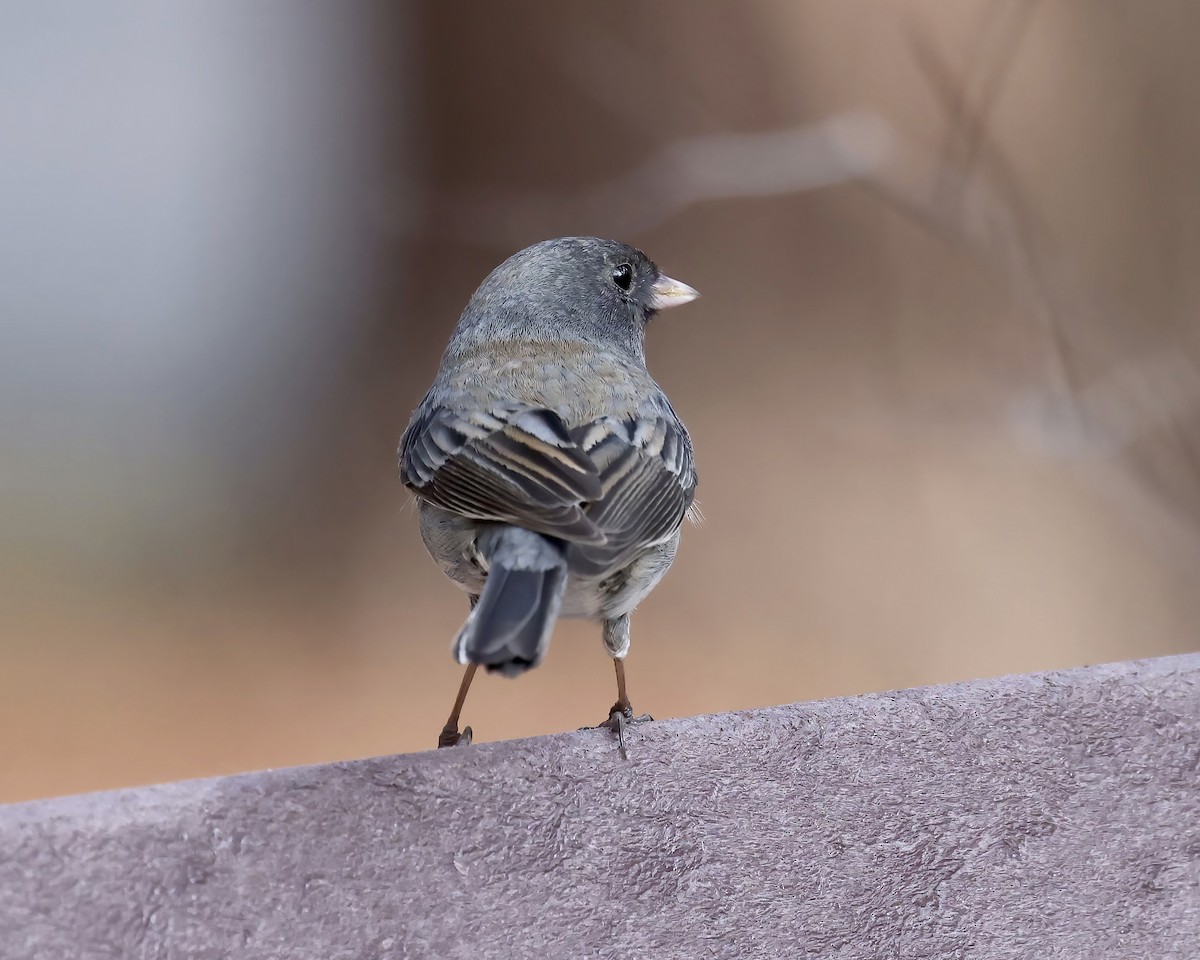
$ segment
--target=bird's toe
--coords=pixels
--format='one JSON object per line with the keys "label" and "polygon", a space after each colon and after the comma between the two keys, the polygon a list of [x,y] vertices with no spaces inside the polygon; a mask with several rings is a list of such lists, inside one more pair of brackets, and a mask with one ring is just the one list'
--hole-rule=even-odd
{"label": "bird's toe", "polygon": [[442,730],[438,739],[438,748],[443,748],[457,746],[467,746],[472,743],[473,731],[471,727],[467,726],[460,733],[456,724],[447,724]]}

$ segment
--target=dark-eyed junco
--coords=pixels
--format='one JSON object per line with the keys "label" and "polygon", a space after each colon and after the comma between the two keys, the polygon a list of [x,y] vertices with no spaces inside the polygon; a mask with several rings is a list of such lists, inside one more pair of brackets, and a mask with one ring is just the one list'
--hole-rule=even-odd
{"label": "dark-eyed junco", "polygon": [[453,644],[454,655],[468,668],[438,746],[470,742],[471,730],[457,731],[461,709],[477,665],[513,677],[538,664],[544,656],[557,615],[601,620],[604,645],[615,663],[619,697],[605,725],[616,731],[624,754],[624,724],[632,717],[622,662],[630,646],[630,613],[663,577],[677,552],[681,523],[691,508],[697,479],[689,435],[645,365],[645,327],[658,311],[696,299],[698,291],[666,276],[640,251],[618,242],[593,238],[563,238],[535,244],[510,257],[487,277],[469,301],[446,348],[436,379],[413,415],[399,446],[401,478],[419,499],[420,530],[427,549],[446,574],[470,595],[471,611]]}

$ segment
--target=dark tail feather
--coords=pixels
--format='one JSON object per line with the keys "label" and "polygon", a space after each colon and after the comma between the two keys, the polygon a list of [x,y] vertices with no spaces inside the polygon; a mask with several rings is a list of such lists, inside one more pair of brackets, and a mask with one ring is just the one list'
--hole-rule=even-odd
{"label": "dark tail feather", "polygon": [[489,572],[480,598],[455,642],[455,654],[460,663],[476,663],[507,676],[515,676],[537,665],[545,653],[566,585],[567,573],[565,562],[558,548],[541,536],[515,528],[502,528],[489,543],[481,543],[480,547],[489,564]]}

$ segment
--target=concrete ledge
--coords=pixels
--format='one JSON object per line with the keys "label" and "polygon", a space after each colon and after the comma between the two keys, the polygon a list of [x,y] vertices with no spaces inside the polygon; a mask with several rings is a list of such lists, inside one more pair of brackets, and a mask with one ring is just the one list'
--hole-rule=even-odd
{"label": "concrete ledge", "polygon": [[446,958],[517,957],[939,958],[962,957],[1194,958],[1200,955],[1200,658],[1199,654],[659,723],[634,730],[628,764],[604,732],[590,732],[0,807],[0,955],[8,960],[74,958]]}

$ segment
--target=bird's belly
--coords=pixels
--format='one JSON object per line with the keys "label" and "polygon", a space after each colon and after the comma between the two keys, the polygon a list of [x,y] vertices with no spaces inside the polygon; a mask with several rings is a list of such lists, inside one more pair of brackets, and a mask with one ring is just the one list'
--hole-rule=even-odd
{"label": "bird's belly", "polygon": [[678,548],[679,536],[677,531],[670,539],[663,543],[648,548],[624,568],[602,577],[569,575],[560,616],[593,619],[607,619],[630,613],[656,586],[670,567]]}

